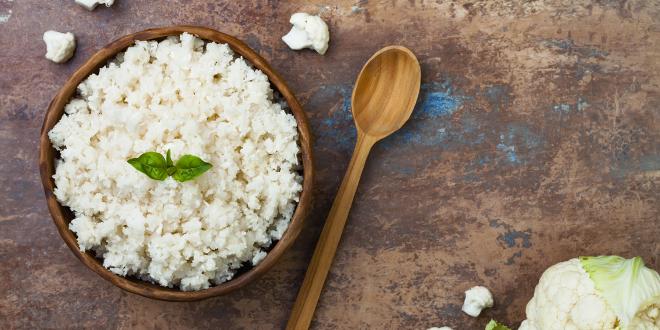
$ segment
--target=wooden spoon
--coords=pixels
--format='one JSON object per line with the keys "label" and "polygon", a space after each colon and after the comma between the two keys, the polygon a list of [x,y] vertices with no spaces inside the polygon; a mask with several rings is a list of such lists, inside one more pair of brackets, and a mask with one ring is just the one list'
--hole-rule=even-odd
{"label": "wooden spoon", "polygon": [[318,300],[337,248],[368,154],[375,143],[401,128],[411,115],[419,93],[421,76],[420,66],[414,54],[403,46],[390,46],[382,49],[373,55],[365,65],[358,76],[352,97],[352,111],[357,130],[357,142],[349,165],[324,226],[287,325],[287,329],[308,329]]}

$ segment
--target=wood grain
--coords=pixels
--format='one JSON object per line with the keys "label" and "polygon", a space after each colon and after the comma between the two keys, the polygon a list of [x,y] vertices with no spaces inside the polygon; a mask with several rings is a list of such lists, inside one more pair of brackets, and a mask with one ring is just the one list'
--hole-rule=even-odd
{"label": "wood grain", "polygon": [[[127,291],[151,298],[174,301],[193,301],[226,294],[244,286],[268,271],[291,245],[300,232],[311,203],[314,171],[311,144],[311,134],[305,113],[293,93],[281,77],[270,66],[265,60],[244,43],[234,37],[208,28],[195,26],[173,26],[146,30],[125,36],[111,43],[96,53],[77,70],[62,87],[49,106],[41,129],[39,160],[40,173],[48,207],[58,231],[69,248],[86,266],[111,283]],[[56,152],[53,148],[47,134],[59,120],[64,112],[64,107],[73,95],[81,81],[104,65],[118,53],[124,50],[138,40],[153,40],[183,33],[188,32],[206,40],[227,44],[238,54],[267,75],[273,87],[283,96],[297,122],[302,161],[303,187],[298,204],[288,229],[261,263],[231,280],[205,290],[185,292],[156,285],[132,278],[120,277],[103,267],[102,262],[89,252],[82,253],[77,245],[75,235],[67,227],[74,216],[69,209],[59,204],[52,192],[55,187],[53,179]]]}
{"label": "wood grain", "polygon": [[388,46],[375,53],[367,62],[359,74],[352,96],[352,111],[357,130],[357,142],[350,162],[324,226],[291,314],[286,328],[300,330],[309,328],[317,303],[337,249],[369,152],[375,143],[398,130],[409,118],[413,110],[419,93],[421,78],[421,70],[415,55],[405,47],[397,46]]}

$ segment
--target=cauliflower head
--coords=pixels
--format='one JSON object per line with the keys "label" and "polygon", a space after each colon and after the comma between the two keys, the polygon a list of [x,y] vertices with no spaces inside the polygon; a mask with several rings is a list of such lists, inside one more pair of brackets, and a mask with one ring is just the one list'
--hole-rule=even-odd
{"label": "cauliflower head", "polygon": [[526,309],[527,318],[520,326],[520,330],[556,330],[636,329],[643,330],[660,329],[660,277],[657,272],[645,267],[641,258],[626,259],[615,256],[603,256],[599,257],[580,257],[553,265],[544,272]]}

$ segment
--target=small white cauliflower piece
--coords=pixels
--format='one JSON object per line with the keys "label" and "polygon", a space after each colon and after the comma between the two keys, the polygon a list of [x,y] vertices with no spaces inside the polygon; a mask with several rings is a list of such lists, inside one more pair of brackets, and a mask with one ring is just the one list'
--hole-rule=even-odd
{"label": "small white cauliflower piece", "polygon": [[494,303],[492,294],[486,287],[480,286],[475,286],[466,291],[465,292],[465,298],[464,303],[462,309],[465,313],[473,317],[477,317],[483,309],[487,308],[492,307]]}
{"label": "small white cauliflower piece", "polygon": [[46,44],[47,50],[45,57],[50,60],[57,63],[61,63],[65,62],[71,58],[75,50],[76,45],[75,40],[75,36],[71,33],[62,33],[50,30],[45,32],[43,36],[43,39]]}
{"label": "small white cauliflower piece", "polygon": [[552,266],[545,271],[535,289],[534,295],[527,305],[526,310],[527,319],[522,322],[519,330],[535,330],[572,329],[576,330],[607,329],[660,329],[660,318],[658,311],[660,307],[660,277],[657,272],[645,267],[641,258],[626,259],[615,256],[575,258]]}
{"label": "small white cauliflower piece", "polygon": [[313,49],[322,55],[327,51],[329,40],[330,39],[328,25],[318,16],[310,15],[306,13],[295,13],[290,17],[290,22],[293,26],[289,33],[282,37],[282,39],[292,50],[299,50],[305,48]]}
{"label": "small white cauliflower piece", "polygon": [[432,327],[426,330],[453,330],[452,328],[445,326],[441,327]]}
{"label": "small white cauliflower piece", "polygon": [[109,7],[113,5],[115,0],[75,0],[75,3],[81,6],[90,11],[94,10],[98,4],[103,4],[107,7]]}

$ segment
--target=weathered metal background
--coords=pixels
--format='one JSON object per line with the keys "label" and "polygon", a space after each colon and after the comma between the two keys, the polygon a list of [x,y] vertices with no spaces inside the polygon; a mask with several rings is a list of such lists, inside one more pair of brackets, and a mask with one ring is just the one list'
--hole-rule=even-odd
{"label": "weathered metal background", "polygon": [[[407,45],[418,55],[423,69],[423,92],[410,122],[398,133],[376,146],[365,170],[353,210],[312,326],[321,329],[420,329],[448,324],[456,329],[480,329],[491,317],[518,326],[539,275],[551,264],[580,255],[615,254],[626,256],[641,255],[654,269],[660,267],[660,4],[656,1],[486,1],[174,1],[118,0],[114,7],[88,12],[69,1],[0,0],[0,328],[122,327],[264,329],[283,328],[324,219],[348,161],[355,138],[350,111],[350,96],[353,80],[365,60],[380,47],[391,44]],[[91,54],[115,38],[141,29],[174,24],[201,24],[240,37],[262,54],[287,79],[306,109],[316,137],[315,148],[318,172],[313,213],[295,246],[272,271],[256,283],[229,296],[193,303],[167,303],[124,293],[82,266],[62,243],[46,209],[37,170],[37,140],[45,109],[61,84]],[[296,10],[322,14],[331,26],[332,40],[327,55],[289,51],[279,39],[289,28],[288,16]],[[44,59],[43,31],[50,29],[75,32],[79,45],[71,62],[59,66]],[[497,305],[475,320],[460,312],[464,290],[479,283],[490,287]]]}

